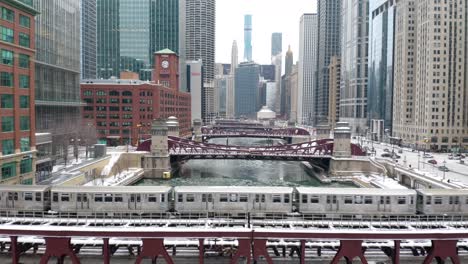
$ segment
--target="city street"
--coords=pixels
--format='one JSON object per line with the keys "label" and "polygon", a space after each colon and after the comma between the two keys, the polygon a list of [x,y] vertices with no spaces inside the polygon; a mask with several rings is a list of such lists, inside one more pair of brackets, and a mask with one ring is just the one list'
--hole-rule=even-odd
{"label": "city street", "polygon": [[[461,164],[459,160],[452,159],[451,161],[448,157],[450,153],[436,153],[426,152],[426,154],[431,154],[432,158],[423,158],[424,151],[412,152],[412,149],[406,148],[401,148],[397,146],[386,143],[368,141],[363,138],[362,142],[364,147],[368,147],[370,149],[374,148],[376,151],[376,158],[383,159],[392,160],[392,158],[383,158],[381,154],[388,153],[391,155],[392,151],[401,157],[396,160],[397,163],[413,170],[442,181],[454,183],[459,183],[464,186],[468,187],[468,164]],[[443,166],[445,165],[449,171],[444,173],[443,171],[439,170],[439,166]],[[427,162],[430,160],[435,160],[437,164],[431,164]],[[360,139],[356,139],[353,143],[360,143]],[[384,149],[388,149],[388,152],[385,152]],[[398,153],[400,149],[403,153]]]}

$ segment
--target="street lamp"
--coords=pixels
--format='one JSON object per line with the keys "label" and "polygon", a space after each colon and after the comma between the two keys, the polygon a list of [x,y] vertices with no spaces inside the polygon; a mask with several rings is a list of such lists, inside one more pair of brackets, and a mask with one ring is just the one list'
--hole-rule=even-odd
{"label": "street lamp", "polygon": [[420,170],[420,152],[418,149],[418,170]]}
{"label": "street lamp", "polygon": [[444,160],[443,163],[444,164],[443,171],[443,180],[445,180],[446,166],[446,160]]}

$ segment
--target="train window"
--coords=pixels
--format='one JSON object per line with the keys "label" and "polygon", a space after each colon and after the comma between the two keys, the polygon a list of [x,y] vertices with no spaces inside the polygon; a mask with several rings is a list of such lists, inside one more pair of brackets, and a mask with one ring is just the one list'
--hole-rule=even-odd
{"label": "train window", "polygon": [[465,204],[468,204],[468,197],[466,197],[465,200]]}
{"label": "train window", "polygon": [[364,199],[364,203],[367,204],[372,204],[373,202],[373,200],[371,196],[365,196]]}
{"label": "train window", "polygon": [[406,204],[406,197],[400,196],[396,198],[398,199],[397,200],[398,204]]}
{"label": "train window", "polygon": [[104,197],[104,201],[107,202],[112,202],[113,200],[112,194],[105,194]]}
{"label": "train window", "polygon": [[459,204],[459,197],[449,197],[449,204]]}
{"label": "train window", "polygon": [[241,194],[239,198],[239,201],[242,202],[248,202],[248,196],[244,194]]}
{"label": "train window", "polygon": [[213,202],[213,195],[212,194],[208,194],[208,202]]}
{"label": "train window", "polygon": [[411,205],[414,204],[414,198],[412,195],[410,198],[410,203]]}
{"label": "train window", "polygon": [[157,200],[156,195],[152,194],[150,195],[148,195],[148,202],[157,202]]}
{"label": "train window", "polygon": [[58,193],[53,193],[53,202],[58,202]]}
{"label": "train window", "polygon": [[94,199],[95,202],[103,202],[103,195],[101,194],[95,194]]}
{"label": "train window", "polygon": [[290,195],[289,194],[285,194],[284,197],[284,203],[289,203],[290,201]]}
{"label": "train window", "polygon": [[274,202],[272,203],[281,203],[281,196],[279,195],[273,195],[272,201]]}
{"label": "train window", "polygon": [[165,194],[161,194],[160,202],[161,200],[161,202],[165,202]]}
{"label": "train window", "polygon": [[319,196],[313,195],[312,197],[311,195],[310,202],[311,203],[319,203]]}
{"label": "train window", "polygon": [[362,204],[363,203],[362,196],[358,195],[356,196],[355,197],[355,204]]}
{"label": "train window", "polygon": [[220,194],[220,202],[228,202],[228,198],[227,194]]}
{"label": "train window", "polygon": [[262,194],[261,197],[261,202],[264,203],[265,201],[265,194]]}
{"label": "train window", "polygon": [[64,194],[61,194],[61,201],[64,202],[69,202],[70,200],[70,194],[66,193],[62,193]]}
{"label": "train window", "polygon": [[195,201],[195,197],[194,194],[187,194],[186,197],[186,202],[194,202]]}
{"label": "train window", "polygon": [[238,200],[238,195],[236,194],[230,194],[230,202],[237,202]]}
{"label": "train window", "polygon": [[206,194],[202,194],[202,202],[206,202],[207,200],[207,195]]}
{"label": "train window", "polygon": [[178,202],[183,202],[183,194],[178,194]]}
{"label": "train window", "polygon": [[433,202],[432,201],[431,202],[432,198],[431,196],[427,196],[426,199],[426,204],[429,205]]}
{"label": "train window", "polygon": [[24,193],[24,200],[27,201],[32,201],[33,199],[33,197],[32,193],[28,192],[26,193]]}
{"label": "train window", "polygon": [[307,203],[307,195],[306,194],[302,194],[302,203]]}
{"label": "train window", "polygon": [[344,203],[347,204],[352,204],[353,203],[353,199],[352,196],[345,196],[344,199]]}
{"label": "train window", "polygon": [[386,202],[386,204],[390,204],[391,201],[390,196],[386,196],[386,200],[385,198]]}
{"label": "train window", "polygon": [[442,204],[442,197],[434,197],[434,204],[438,204],[438,205]]}
{"label": "train window", "polygon": [[115,194],[114,197],[114,201],[117,202],[123,202],[123,196],[120,194]]}
{"label": "train window", "polygon": [[42,199],[41,200],[42,196],[41,198],[41,193],[37,192],[35,194],[35,200],[37,201],[41,201]]}

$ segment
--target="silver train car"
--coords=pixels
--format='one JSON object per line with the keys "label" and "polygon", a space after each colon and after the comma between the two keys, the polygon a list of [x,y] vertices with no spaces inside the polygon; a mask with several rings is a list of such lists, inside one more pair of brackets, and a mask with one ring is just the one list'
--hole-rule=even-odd
{"label": "silver train car", "polygon": [[417,190],[418,196],[417,212],[432,215],[468,215],[468,189],[423,189]]}
{"label": "silver train car", "polygon": [[50,187],[46,186],[17,185],[16,185],[0,185],[0,210],[17,211],[47,211],[50,206],[50,191],[49,193]]}
{"label": "silver train car", "polygon": [[171,192],[172,187],[156,186],[126,186],[104,187],[72,186],[67,187],[52,187],[50,191],[51,193],[51,210],[58,212],[75,212],[85,214],[93,212],[98,213],[131,213],[135,212],[154,213],[163,213],[169,210],[169,195]]}
{"label": "silver train car", "polygon": [[350,188],[325,188],[299,187],[296,188],[298,196],[298,211],[303,214],[348,214],[395,215],[411,215],[416,213],[416,191],[405,189],[392,189],[394,190],[380,189]]}
{"label": "silver train car", "polygon": [[253,213],[290,213],[292,209],[293,197],[293,187],[240,187],[218,186],[194,186],[188,187],[180,186],[174,188],[175,207],[174,210],[180,213],[203,212],[211,212],[240,215],[248,212]]}

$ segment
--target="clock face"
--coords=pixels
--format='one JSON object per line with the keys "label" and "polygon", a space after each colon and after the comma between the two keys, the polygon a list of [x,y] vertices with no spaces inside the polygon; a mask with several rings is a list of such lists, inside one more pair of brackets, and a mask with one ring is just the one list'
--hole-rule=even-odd
{"label": "clock face", "polygon": [[164,59],[161,63],[161,66],[165,69],[167,69],[169,66],[169,61],[165,60]]}

